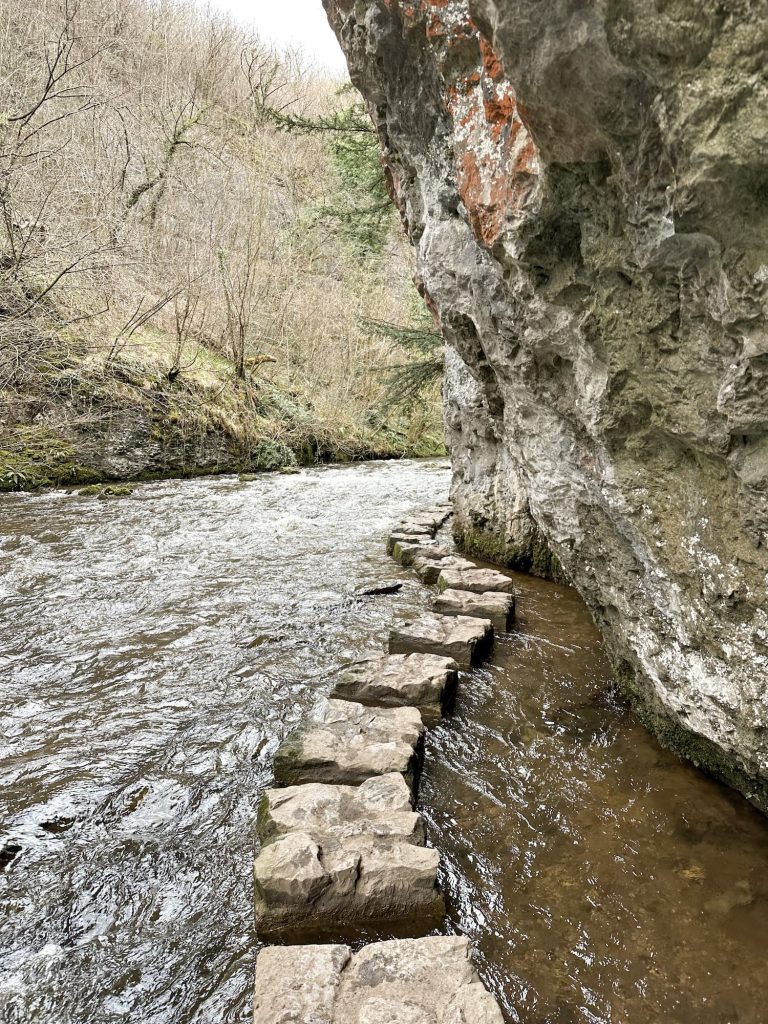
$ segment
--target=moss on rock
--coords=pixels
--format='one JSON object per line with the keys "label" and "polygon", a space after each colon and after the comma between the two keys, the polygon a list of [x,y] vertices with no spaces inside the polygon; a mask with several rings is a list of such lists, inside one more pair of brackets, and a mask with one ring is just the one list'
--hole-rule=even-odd
{"label": "moss on rock", "polygon": [[704,737],[689,730],[672,718],[648,689],[644,687],[631,666],[625,660],[614,665],[615,677],[620,690],[628,700],[633,712],[646,729],[656,737],[661,745],[694,764],[697,768],[719,781],[743,793],[748,800],[764,813],[768,813],[768,780],[743,764],[735,753],[728,752]]}
{"label": "moss on rock", "polygon": [[466,527],[456,523],[453,532],[454,541],[459,549],[465,553],[481,560],[518,571],[560,582],[568,582],[559,561],[540,534],[535,534],[529,543],[515,544],[507,540],[499,533],[485,530],[475,527]]}

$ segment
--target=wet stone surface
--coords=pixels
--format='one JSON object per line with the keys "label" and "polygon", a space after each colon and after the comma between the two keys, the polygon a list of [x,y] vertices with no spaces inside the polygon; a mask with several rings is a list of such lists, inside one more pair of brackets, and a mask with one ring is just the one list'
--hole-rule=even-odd
{"label": "wet stone surface", "polygon": [[488,620],[462,616],[444,616],[427,613],[415,620],[392,628],[389,637],[389,650],[391,654],[406,653],[433,653],[453,658],[461,668],[468,668],[481,662],[491,652],[493,637],[493,627]]}
{"label": "wet stone surface", "polygon": [[411,566],[418,558],[425,558],[431,560],[439,560],[445,558],[451,554],[451,548],[437,544],[427,545],[398,540],[394,545],[392,555],[396,562],[405,567]]}
{"label": "wet stone surface", "polygon": [[411,707],[384,708],[368,707],[348,700],[322,699],[310,713],[305,724],[285,739],[275,754],[274,773],[277,785],[295,785],[307,782],[321,782],[356,785],[373,776],[399,771],[411,785],[418,772],[424,728],[418,709]]}
{"label": "wet stone surface", "polygon": [[484,988],[471,964],[469,942],[460,936],[441,936],[418,939],[372,943],[355,953],[345,945],[274,947],[261,951],[257,963],[254,1008],[256,1024],[418,1024],[502,1024],[502,1016],[492,996]]}
{"label": "wet stone surface", "polygon": [[254,864],[256,925],[259,938],[290,938],[300,931],[304,940],[311,940],[313,927],[322,934],[332,927],[337,934],[347,925],[375,927],[378,922],[384,929],[405,928],[410,935],[425,934],[441,922],[445,903],[437,890],[438,851],[424,848],[425,836],[422,818],[411,809],[410,792],[401,774],[394,774],[366,781],[358,787],[311,784],[267,791],[261,803],[258,831],[263,844]]}
{"label": "wet stone surface", "polygon": [[507,575],[494,569],[482,568],[455,568],[447,567],[442,570],[437,582],[439,590],[463,590],[477,593],[496,592],[510,594],[514,594],[514,583]]}
{"label": "wet stone surface", "polygon": [[457,682],[457,663],[451,658],[431,654],[416,653],[408,655],[385,655],[358,662],[343,670],[331,693],[333,698],[357,701],[366,705],[388,707],[412,705],[418,709],[426,726],[433,725],[452,702]]}
{"label": "wet stone surface", "polygon": [[493,592],[477,593],[466,591],[447,589],[432,599],[431,606],[437,614],[471,616],[490,619],[496,632],[506,632],[514,620],[515,608],[515,597],[511,594]]}
{"label": "wet stone surface", "polygon": [[421,582],[427,585],[436,584],[440,575],[444,568],[467,569],[475,568],[474,563],[460,556],[450,555],[443,559],[435,559],[427,555],[416,558],[412,566],[414,572]]}

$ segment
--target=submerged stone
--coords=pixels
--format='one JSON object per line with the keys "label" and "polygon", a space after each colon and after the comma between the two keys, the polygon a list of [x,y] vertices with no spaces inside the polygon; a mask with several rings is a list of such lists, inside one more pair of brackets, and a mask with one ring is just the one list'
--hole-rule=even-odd
{"label": "submerged stone", "polygon": [[492,569],[486,569],[474,567],[470,569],[445,567],[442,571],[437,581],[439,589],[443,591],[447,589],[469,591],[475,593],[497,592],[514,595],[514,581],[502,573]]}
{"label": "submerged stone", "polygon": [[276,783],[281,786],[318,782],[356,785],[373,776],[399,772],[412,787],[418,773],[424,727],[419,711],[415,707],[373,708],[347,700],[323,699],[316,706],[305,725],[288,736],[275,754],[274,769]]}
{"label": "submerged stone", "polygon": [[268,947],[260,952],[257,960],[254,1000],[254,1011],[256,1024],[424,1024],[503,1024],[502,1014],[493,996],[485,989],[471,963],[471,942],[464,936],[431,936],[423,938],[373,942],[355,953],[346,945],[307,945]]}
{"label": "submerged stone", "polygon": [[491,592],[476,593],[464,590],[446,589],[433,599],[431,605],[434,611],[439,614],[472,616],[490,619],[495,631],[505,632],[514,620],[515,606],[515,597],[511,594]]}
{"label": "submerged stone", "polygon": [[453,697],[458,677],[458,665],[452,658],[428,653],[412,653],[376,657],[357,662],[343,670],[331,693],[332,698],[356,701],[369,706],[393,707],[411,705],[418,709],[426,726],[436,722]]}
{"label": "submerged stone", "polygon": [[426,613],[413,622],[405,623],[392,629],[389,638],[389,650],[391,654],[406,653],[426,653],[437,654],[454,659],[462,669],[480,663],[491,651],[494,626],[486,619],[462,616],[448,616]]}
{"label": "submerged stone", "polygon": [[260,807],[259,830],[263,845],[254,863],[256,927],[261,937],[311,932],[348,926],[369,927],[378,923],[406,927],[414,934],[422,934],[438,924],[444,912],[443,899],[437,889],[438,852],[424,847],[425,835],[422,816],[412,811],[410,791],[401,774],[393,774],[367,780],[358,787],[312,784],[266,791]]}

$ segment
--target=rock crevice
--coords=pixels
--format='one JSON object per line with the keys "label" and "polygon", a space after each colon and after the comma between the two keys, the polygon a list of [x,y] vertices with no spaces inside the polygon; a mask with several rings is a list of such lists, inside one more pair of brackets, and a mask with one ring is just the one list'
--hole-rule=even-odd
{"label": "rock crevice", "polygon": [[446,428],[454,469],[455,536],[467,550],[490,560],[571,580],[589,603],[622,679],[645,719],[661,737],[768,809],[768,615],[766,611],[768,446],[768,332],[766,328],[768,185],[764,163],[768,131],[764,61],[768,32],[768,0],[744,0],[731,4],[558,0],[545,8],[532,0],[325,0],[326,12],[348,56],[353,81],[366,97],[380,136],[387,179],[418,258],[419,284],[442,328],[447,343]]}

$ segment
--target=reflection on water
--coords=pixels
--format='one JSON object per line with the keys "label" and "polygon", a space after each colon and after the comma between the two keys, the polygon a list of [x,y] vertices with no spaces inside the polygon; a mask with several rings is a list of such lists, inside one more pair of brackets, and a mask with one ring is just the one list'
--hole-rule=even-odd
{"label": "reflection on water", "polygon": [[763,1024],[768,1020],[768,822],[741,799],[660,748],[634,720],[612,690],[610,669],[601,653],[599,638],[580,599],[569,589],[519,575],[517,629],[497,642],[493,663],[463,683],[454,719],[429,735],[421,794],[433,842],[442,852],[451,926],[476,940],[480,971],[502,1001],[508,1020],[530,1024]]}
{"label": "reflection on water", "polygon": [[[245,485],[232,478],[147,485],[132,499],[109,503],[59,493],[1,498],[0,584],[5,624],[0,642],[4,852],[0,857],[0,1021],[49,1024],[231,1024],[249,1019],[254,946],[250,914],[252,825],[277,744],[322,691],[340,662],[380,645],[393,616],[425,607],[428,592],[384,557],[383,537],[394,518],[445,497],[449,475],[436,463],[390,463],[267,476]],[[533,1024],[764,1024],[768,826],[747,804],[662,751],[630,718],[614,693],[597,637],[581,601],[568,589],[519,576],[519,623],[498,642],[491,665],[463,677],[454,717],[429,734],[421,795],[432,842],[443,851],[450,929],[467,931],[477,942],[479,967],[512,1020]],[[356,587],[400,575],[407,583],[399,594],[357,599]]]}

